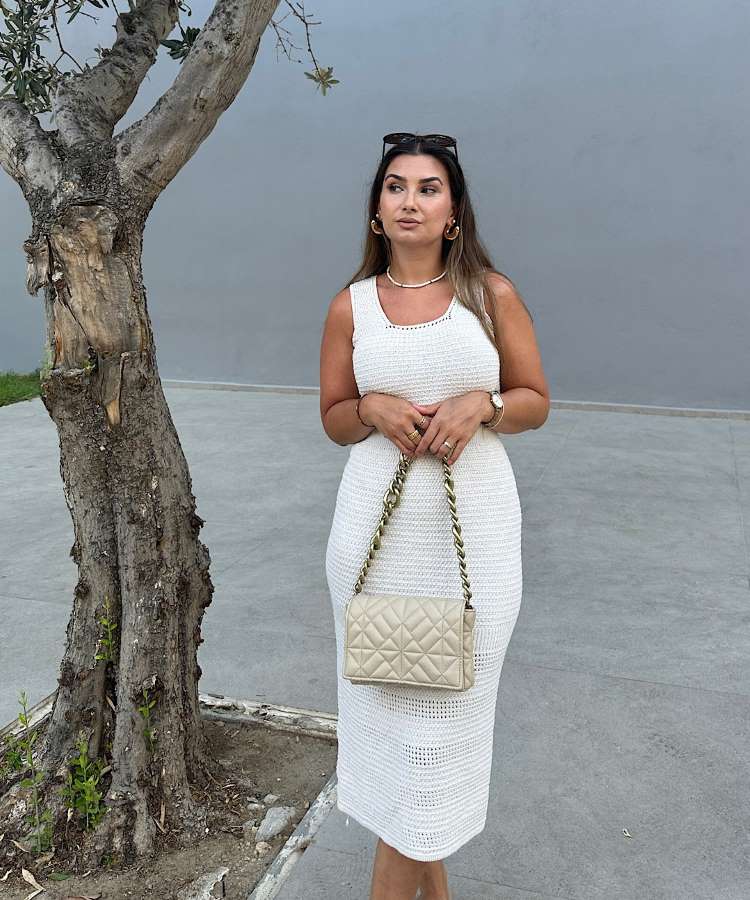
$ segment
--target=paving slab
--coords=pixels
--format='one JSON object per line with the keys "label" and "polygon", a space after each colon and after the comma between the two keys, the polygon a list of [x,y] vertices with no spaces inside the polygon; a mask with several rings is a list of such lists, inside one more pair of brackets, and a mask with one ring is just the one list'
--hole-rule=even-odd
{"label": "paving slab", "polygon": [[[503,668],[497,704],[490,808],[485,829],[446,860],[454,900],[515,900],[552,897],[579,900],[744,900],[750,897],[750,781],[747,777],[750,711],[750,419],[586,408],[569,404],[554,406],[543,428],[503,437],[517,478],[523,516],[524,598]],[[204,619],[201,691],[336,713],[335,640],[324,566],[326,541],[348,448],[335,445],[322,430],[316,389],[212,390],[166,382],[165,391],[190,469],[198,513],[207,521],[200,536],[210,548],[215,595]],[[0,723],[15,717],[22,688],[32,705],[55,688],[77,570],[68,555],[74,536],[60,481],[57,432],[40,400],[0,407]],[[282,900],[367,898],[377,835],[334,807],[277,894]]]}

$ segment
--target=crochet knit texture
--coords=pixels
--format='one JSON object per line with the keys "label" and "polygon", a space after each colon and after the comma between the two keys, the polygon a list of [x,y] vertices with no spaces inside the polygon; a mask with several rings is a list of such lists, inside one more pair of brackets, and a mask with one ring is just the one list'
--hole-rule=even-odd
{"label": "crochet knit texture", "polygon": [[[496,703],[502,664],[519,613],[522,592],[521,509],[513,469],[500,435],[481,426],[452,466],[457,510],[476,620],[474,642],[475,683],[468,691],[453,691],[437,688],[353,684],[343,677],[344,612],[383,509],[383,497],[398,464],[400,449],[377,430],[351,446],[337,492],[325,563],[336,633],[338,705],[337,807],[403,854],[417,860],[442,860],[484,829],[487,816]],[[359,393],[383,392],[428,405],[470,391],[499,389],[500,363],[497,350],[473,313],[454,297],[444,315],[424,324],[398,325],[389,321],[379,301],[374,275],[349,286],[354,321],[353,366]],[[365,592],[462,597],[463,593],[441,460],[429,452],[414,459],[406,475],[400,501],[387,522],[362,586]]]}

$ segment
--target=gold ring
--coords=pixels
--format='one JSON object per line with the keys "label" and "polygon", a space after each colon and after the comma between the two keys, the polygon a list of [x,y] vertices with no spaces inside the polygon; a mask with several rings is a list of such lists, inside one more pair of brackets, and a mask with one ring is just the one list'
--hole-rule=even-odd
{"label": "gold ring", "polygon": [[[407,438],[414,443],[419,443],[419,440],[421,440],[421,433],[416,429],[407,434]],[[416,436],[416,441],[415,439]]]}

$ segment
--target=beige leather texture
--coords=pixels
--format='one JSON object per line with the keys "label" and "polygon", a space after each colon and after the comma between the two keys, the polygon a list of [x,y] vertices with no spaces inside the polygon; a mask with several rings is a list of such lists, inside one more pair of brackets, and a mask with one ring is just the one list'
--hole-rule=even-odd
{"label": "beige leather texture", "polygon": [[446,598],[381,594],[370,594],[360,591],[352,596],[346,605],[346,617],[343,676],[354,683],[397,684],[409,686],[443,687],[452,690],[466,690],[474,684],[474,624],[476,611],[473,607],[467,608],[465,598]]}

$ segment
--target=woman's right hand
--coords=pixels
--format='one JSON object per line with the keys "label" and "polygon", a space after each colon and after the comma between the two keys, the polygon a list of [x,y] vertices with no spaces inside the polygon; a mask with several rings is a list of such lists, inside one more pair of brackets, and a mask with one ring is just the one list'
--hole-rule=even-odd
{"label": "woman's right hand", "polygon": [[423,433],[430,424],[431,417],[418,411],[409,401],[392,395],[379,393],[367,393],[360,402],[359,408],[360,416],[367,424],[372,425],[389,439],[410,458],[413,454],[418,440],[412,441],[406,436],[416,429]]}

